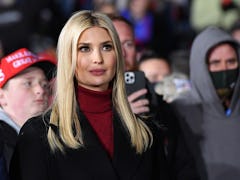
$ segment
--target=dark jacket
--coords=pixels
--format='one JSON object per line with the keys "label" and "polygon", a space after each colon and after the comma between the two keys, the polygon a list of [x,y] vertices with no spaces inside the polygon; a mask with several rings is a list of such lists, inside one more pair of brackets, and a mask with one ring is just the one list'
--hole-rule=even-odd
{"label": "dark jacket", "polygon": [[155,110],[156,112],[153,120],[157,126],[159,130],[164,137],[165,151],[170,172],[171,172],[171,179],[176,180],[199,180],[200,177],[196,168],[196,163],[191,152],[186,144],[186,140],[183,134],[183,132],[179,124],[179,120],[171,106],[163,100],[161,96],[157,95],[158,103],[158,108]]}
{"label": "dark jacket", "polygon": [[5,159],[7,169],[9,169],[9,167],[11,159],[15,146],[17,139],[18,134],[15,129],[5,122],[1,120],[0,121],[0,144],[2,151],[3,158]]}
{"label": "dark jacket", "polygon": [[[167,179],[166,176],[167,171],[165,161],[162,144],[160,137],[154,131],[154,141],[152,147],[142,154],[136,154],[135,149],[131,146],[129,137],[125,130],[120,122],[119,116],[115,112],[114,119],[114,153],[113,158],[110,158],[104,149],[87,120],[81,112],[79,112],[80,121],[82,129],[85,146],[76,150],[67,148],[64,154],[58,152],[54,153],[50,152],[49,146],[47,140],[48,123],[40,117],[34,118],[28,121],[22,128],[11,164],[10,173],[12,180],[56,180],[73,180],[77,179],[86,180],[94,179],[117,180],[162,180]],[[49,120],[49,118],[44,117]]]}
{"label": "dark jacket", "polygon": [[2,147],[3,143],[1,139],[0,140],[0,179],[3,180],[7,180],[8,174],[7,170],[6,165],[5,159],[3,155],[3,150],[2,152],[3,148],[3,145]]}
{"label": "dark jacket", "polygon": [[173,104],[175,106],[180,118],[180,123],[184,130],[184,134],[187,140],[187,143],[197,162],[197,166],[201,175],[203,180],[236,180],[240,179],[240,158],[239,154],[240,150],[240,123],[240,103],[239,99],[240,91],[240,75],[238,78],[233,94],[230,105],[228,110],[225,110],[217,94],[211,79],[207,64],[206,62],[208,53],[212,48],[220,43],[228,42],[234,46],[239,57],[240,57],[239,46],[232,38],[229,34],[215,27],[209,27],[199,34],[194,41],[192,46],[190,58],[190,78],[192,86],[192,89],[182,97],[176,100]]}

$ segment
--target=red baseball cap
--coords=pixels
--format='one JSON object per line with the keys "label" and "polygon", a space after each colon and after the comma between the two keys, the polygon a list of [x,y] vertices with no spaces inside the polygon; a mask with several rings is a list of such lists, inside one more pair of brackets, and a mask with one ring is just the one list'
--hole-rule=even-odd
{"label": "red baseball cap", "polygon": [[53,77],[53,71],[54,71],[56,67],[56,63],[55,63],[47,58],[41,58],[32,52],[25,48],[21,48],[2,58],[0,64],[0,88],[4,87],[3,86],[7,81],[15,76],[24,70],[31,66],[36,66],[42,69],[49,80]]}

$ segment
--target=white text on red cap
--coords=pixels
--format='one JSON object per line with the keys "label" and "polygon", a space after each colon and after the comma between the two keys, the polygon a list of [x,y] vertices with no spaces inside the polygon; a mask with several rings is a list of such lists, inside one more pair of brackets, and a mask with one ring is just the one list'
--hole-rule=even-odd
{"label": "white text on red cap", "polygon": [[24,58],[30,56],[36,57],[35,56],[35,55],[28,51],[22,51],[24,52],[20,52],[13,54],[15,55],[10,55],[6,57],[6,61],[9,63],[17,59]]}

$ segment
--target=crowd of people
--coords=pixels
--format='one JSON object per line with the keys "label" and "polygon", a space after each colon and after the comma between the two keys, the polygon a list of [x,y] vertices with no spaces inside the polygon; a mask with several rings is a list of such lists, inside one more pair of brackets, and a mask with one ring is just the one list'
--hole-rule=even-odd
{"label": "crowd of people", "polygon": [[[240,135],[238,130],[240,81],[239,66],[240,60],[239,21],[234,19],[228,29],[221,24],[207,24],[198,29],[191,25],[189,14],[198,1],[173,1],[162,3],[152,0],[132,0],[124,2],[97,0],[90,1],[62,0],[58,2],[47,0],[37,3],[38,10],[31,15],[31,10],[26,11],[26,2],[36,9],[34,2],[22,0],[18,1],[4,2],[1,7],[6,14],[0,12],[0,19],[8,17],[0,26],[1,55],[0,68],[0,180],[59,180],[63,179],[164,180],[237,180],[240,176],[240,160],[238,156]],[[134,90],[129,95],[125,77],[127,72],[144,72],[144,88]],[[226,13],[238,9],[238,3],[221,1],[221,7]],[[7,32],[7,27],[18,27],[20,32],[28,32],[23,36],[16,36],[14,40],[9,41],[12,31]],[[178,57],[178,51],[184,52],[184,57]],[[34,23],[36,16],[40,21]],[[172,98],[165,99],[170,93]],[[182,63],[184,67],[178,67]],[[54,25],[51,29],[50,24]]]}

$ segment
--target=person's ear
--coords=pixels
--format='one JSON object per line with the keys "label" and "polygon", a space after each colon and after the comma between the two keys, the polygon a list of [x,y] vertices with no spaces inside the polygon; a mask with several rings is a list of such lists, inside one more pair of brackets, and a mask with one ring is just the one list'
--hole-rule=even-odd
{"label": "person's ear", "polygon": [[7,105],[7,102],[6,102],[4,90],[1,88],[0,89],[0,106],[2,107]]}

